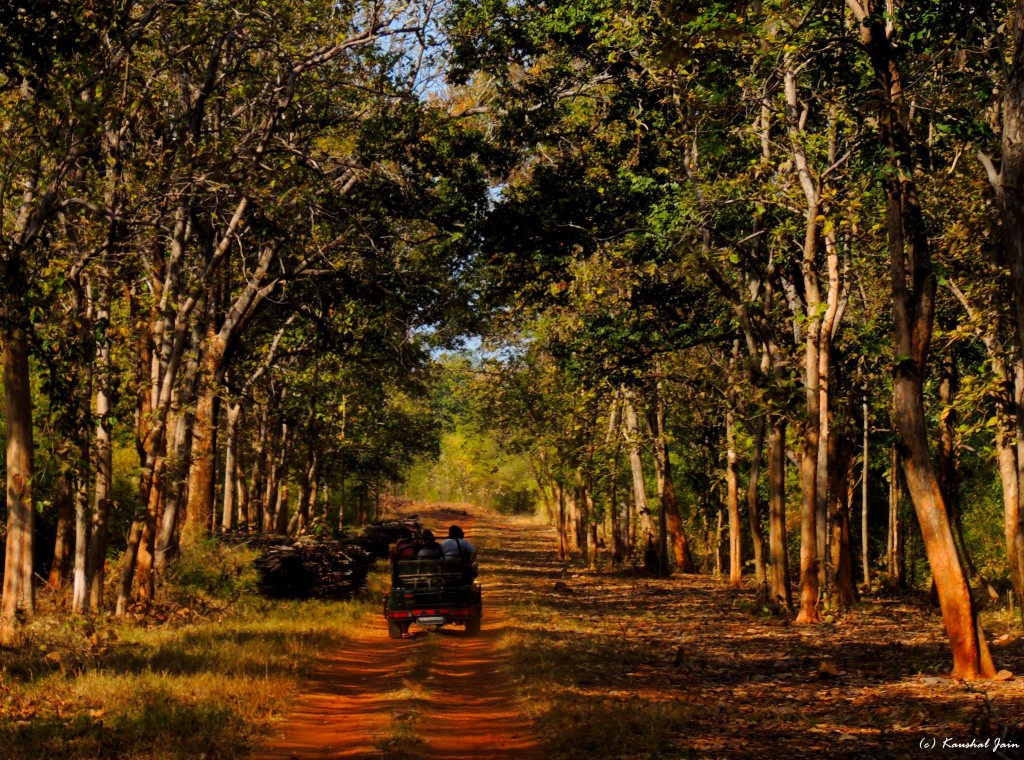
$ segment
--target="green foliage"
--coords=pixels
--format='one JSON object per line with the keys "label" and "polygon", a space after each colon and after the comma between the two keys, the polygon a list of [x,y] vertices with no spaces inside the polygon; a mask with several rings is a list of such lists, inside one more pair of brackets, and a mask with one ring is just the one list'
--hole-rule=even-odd
{"label": "green foliage", "polygon": [[404,475],[403,494],[419,500],[472,503],[504,513],[527,513],[535,511],[539,500],[537,486],[527,458],[521,454],[508,453],[502,450],[494,439],[485,433],[463,427],[444,434],[438,457],[420,458]]}
{"label": "green foliage", "polygon": [[224,601],[255,593],[258,576],[253,564],[259,552],[246,548],[226,545],[215,539],[209,539],[184,546],[180,555],[171,562],[166,575],[172,594],[180,598],[185,604],[211,600]]}

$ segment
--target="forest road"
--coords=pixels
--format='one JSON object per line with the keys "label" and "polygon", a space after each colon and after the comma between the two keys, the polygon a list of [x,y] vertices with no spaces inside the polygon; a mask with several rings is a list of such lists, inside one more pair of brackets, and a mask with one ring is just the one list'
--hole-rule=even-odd
{"label": "forest road", "polygon": [[[319,758],[401,758],[405,760],[428,760],[444,758],[538,760],[544,756],[534,737],[529,721],[519,712],[500,642],[510,623],[504,605],[514,587],[498,574],[489,577],[489,548],[498,546],[510,528],[500,518],[469,507],[421,506],[416,510],[424,526],[443,536],[449,524],[458,522],[478,551],[484,594],[484,616],[481,634],[470,637],[459,627],[437,631],[416,629],[401,640],[389,640],[384,617],[371,614],[345,650],[328,653],[273,739],[253,756],[258,759]],[[540,534],[545,530],[539,526],[528,532]]]}

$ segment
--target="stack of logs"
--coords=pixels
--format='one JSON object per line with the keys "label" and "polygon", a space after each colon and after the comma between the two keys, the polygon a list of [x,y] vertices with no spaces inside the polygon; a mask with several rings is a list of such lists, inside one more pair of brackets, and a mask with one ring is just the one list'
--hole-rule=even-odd
{"label": "stack of logs", "polygon": [[223,540],[259,548],[261,553],[255,564],[259,574],[259,587],[262,594],[274,598],[306,599],[346,599],[364,586],[370,565],[378,558],[387,556],[390,547],[397,539],[418,533],[420,523],[415,516],[408,519],[381,521],[368,525],[361,535],[344,533],[332,538],[321,538],[309,535],[294,537],[270,534],[256,536],[244,534],[223,534]]}

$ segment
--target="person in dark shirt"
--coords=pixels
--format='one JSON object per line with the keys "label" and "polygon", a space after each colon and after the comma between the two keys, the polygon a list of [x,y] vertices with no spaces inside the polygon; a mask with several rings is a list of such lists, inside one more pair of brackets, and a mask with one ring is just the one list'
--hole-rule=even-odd
{"label": "person in dark shirt", "polygon": [[442,546],[438,544],[433,533],[429,529],[423,531],[422,536],[424,543],[417,556],[418,559],[440,559],[444,556]]}

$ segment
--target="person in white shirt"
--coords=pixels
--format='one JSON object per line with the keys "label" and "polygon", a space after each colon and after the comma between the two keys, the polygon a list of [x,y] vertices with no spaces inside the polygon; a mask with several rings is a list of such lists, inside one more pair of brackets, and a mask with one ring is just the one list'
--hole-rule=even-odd
{"label": "person in white shirt", "polygon": [[441,542],[441,550],[445,559],[461,558],[467,566],[471,565],[476,559],[476,548],[465,539],[463,530],[457,525],[450,525],[448,533],[448,538]]}

